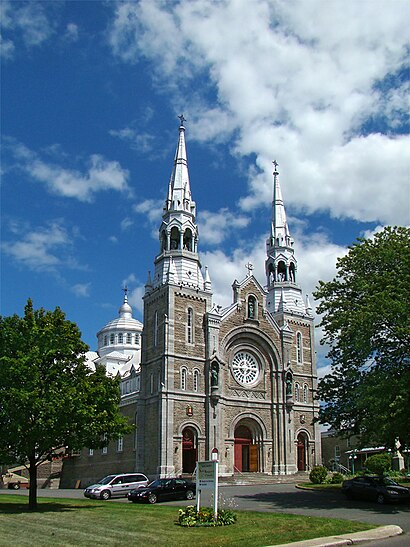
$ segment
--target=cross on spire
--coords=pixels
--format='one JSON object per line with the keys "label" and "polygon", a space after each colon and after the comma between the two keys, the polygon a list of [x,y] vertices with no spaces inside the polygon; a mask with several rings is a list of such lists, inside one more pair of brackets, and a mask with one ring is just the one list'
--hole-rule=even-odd
{"label": "cross on spire", "polygon": [[183,114],[182,114],[179,116],[177,117],[181,120],[180,121],[181,126],[184,126],[184,121],[186,121],[186,120]]}
{"label": "cross on spire", "polygon": [[122,290],[124,291],[124,299],[127,300],[128,294],[128,288],[125,284],[125,286]]}
{"label": "cross on spire", "polygon": [[251,276],[251,273],[254,268],[251,262],[249,261],[245,266],[248,271],[247,276]]}
{"label": "cross on spire", "polygon": [[275,159],[272,163],[273,163],[274,167],[274,174],[278,174],[277,168],[279,164],[278,163]]}

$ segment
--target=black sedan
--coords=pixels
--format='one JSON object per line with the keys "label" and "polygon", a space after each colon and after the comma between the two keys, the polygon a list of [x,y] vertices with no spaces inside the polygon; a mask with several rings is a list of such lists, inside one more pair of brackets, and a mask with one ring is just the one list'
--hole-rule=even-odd
{"label": "black sedan", "polygon": [[196,483],[183,479],[170,479],[168,478],[155,480],[146,487],[131,491],[128,495],[128,499],[134,503],[141,502],[147,502],[154,504],[158,501],[162,501],[183,499],[192,500],[196,494]]}
{"label": "black sedan", "polygon": [[397,484],[396,482],[389,478],[377,476],[360,476],[352,479],[344,481],[342,485],[342,491],[347,497],[370,500],[382,504],[388,501],[394,502],[409,501],[410,499],[410,490]]}

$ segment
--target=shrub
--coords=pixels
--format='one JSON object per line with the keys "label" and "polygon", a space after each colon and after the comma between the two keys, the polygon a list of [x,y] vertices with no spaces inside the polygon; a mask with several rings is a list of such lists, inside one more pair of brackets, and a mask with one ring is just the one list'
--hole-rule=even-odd
{"label": "shrub", "polygon": [[217,522],[214,521],[214,512],[212,507],[202,507],[197,513],[196,507],[193,506],[189,506],[184,509],[179,509],[179,514],[178,521],[179,525],[188,527],[209,526],[224,526],[236,523],[237,517],[236,515],[232,510],[226,509],[219,510],[217,516]]}
{"label": "shrub", "polygon": [[327,476],[327,470],[325,467],[321,466],[315,466],[310,473],[309,476],[310,481],[314,484],[323,484]]}
{"label": "shrub", "polygon": [[366,467],[369,471],[378,475],[382,475],[386,473],[391,470],[392,460],[391,455],[387,453],[382,453],[380,454],[376,454],[368,458],[365,463]]}
{"label": "shrub", "polygon": [[330,480],[330,484],[338,484],[342,483],[345,477],[340,473],[339,472],[335,472],[331,475]]}

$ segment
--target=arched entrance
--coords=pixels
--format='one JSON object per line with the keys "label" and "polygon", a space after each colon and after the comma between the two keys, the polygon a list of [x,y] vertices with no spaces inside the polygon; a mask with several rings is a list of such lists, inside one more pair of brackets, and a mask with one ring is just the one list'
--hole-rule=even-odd
{"label": "arched entrance", "polygon": [[297,465],[298,471],[306,471],[307,467],[307,436],[303,433],[299,433],[297,437]]}
{"label": "arched entrance", "polygon": [[248,426],[240,423],[235,429],[234,436],[234,461],[235,471],[246,472],[259,472],[259,453],[258,446],[255,442],[254,436]]}
{"label": "arched entrance", "polygon": [[186,427],[182,432],[182,473],[193,473],[195,469],[197,460],[197,435],[195,430],[190,427]]}

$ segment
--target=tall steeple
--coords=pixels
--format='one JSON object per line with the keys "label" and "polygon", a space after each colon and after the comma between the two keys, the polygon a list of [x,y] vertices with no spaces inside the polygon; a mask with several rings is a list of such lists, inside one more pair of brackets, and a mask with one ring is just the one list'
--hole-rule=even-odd
{"label": "tall steeple", "polygon": [[159,230],[160,248],[160,253],[155,260],[155,266],[154,277],[150,286],[146,285],[146,293],[166,283],[178,285],[203,290],[208,290],[208,283],[205,289],[197,248],[198,242],[198,228],[196,222],[196,204],[192,199],[190,185],[185,138],[185,128],[184,124],[185,118],[181,114],[178,140],[168,190],[167,198],[164,205],[161,225]]}
{"label": "tall steeple", "polygon": [[267,300],[268,304],[268,310],[274,313],[288,312],[304,315],[310,315],[303,300],[301,289],[297,282],[297,262],[294,251],[294,240],[290,234],[279,180],[278,163],[274,160],[273,185],[272,216],[270,235],[266,242],[267,252],[267,258],[265,263],[269,296]]}

